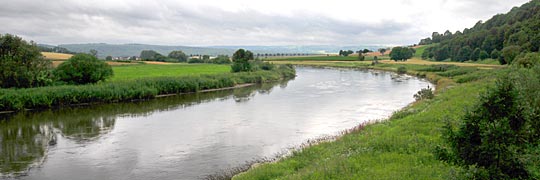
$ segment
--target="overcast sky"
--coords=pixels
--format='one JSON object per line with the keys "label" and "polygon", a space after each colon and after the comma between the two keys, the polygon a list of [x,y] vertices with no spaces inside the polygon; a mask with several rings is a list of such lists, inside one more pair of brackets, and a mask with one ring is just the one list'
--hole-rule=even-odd
{"label": "overcast sky", "polygon": [[513,7],[527,2],[529,0],[374,0],[368,1],[322,0],[318,1],[306,0],[166,0],[159,1],[140,0],[3,0],[0,10],[0,34],[9,33],[19,35],[26,39],[46,44],[93,43],[136,43],[170,45],[194,45],[198,46],[219,45],[400,45],[417,43],[420,38],[430,36],[433,31],[444,31],[448,29],[453,32],[472,26],[479,20],[486,20],[498,13],[505,13]]}

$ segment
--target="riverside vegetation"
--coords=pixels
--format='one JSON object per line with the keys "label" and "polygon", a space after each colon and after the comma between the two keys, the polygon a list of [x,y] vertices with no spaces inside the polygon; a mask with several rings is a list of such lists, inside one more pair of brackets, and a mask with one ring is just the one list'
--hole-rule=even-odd
{"label": "riverside vegetation", "polygon": [[[154,98],[159,95],[196,92],[203,90],[230,88],[240,84],[259,83],[270,81],[275,81],[296,76],[293,66],[287,65],[274,65],[253,60],[252,56],[237,58],[233,56],[234,65],[228,67],[221,65],[163,65],[159,67],[155,66],[135,65],[136,68],[117,68],[125,70],[120,72],[129,72],[142,67],[137,74],[131,73],[130,78],[122,78],[111,81],[104,81],[114,73],[110,66],[88,54],[79,54],[72,57],[55,69],[51,68],[51,63],[42,57],[35,43],[28,43],[20,38],[9,34],[0,36],[5,42],[0,50],[0,63],[2,63],[2,72],[0,80],[4,88],[0,89],[0,111],[17,111],[27,109],[38,109],[81,104],[102,103],[137,100]],[[178,73],[183,75],[161,74],[154,72],[182,66],[187,66],[190,73]],[[243,68],[232,73],[230,67],[234,68],[237,63],[242,63]],[[209,67],[218,67],[217,70],[198,71]],[[144,78],[145,70],[149,70],[148,76]]]}

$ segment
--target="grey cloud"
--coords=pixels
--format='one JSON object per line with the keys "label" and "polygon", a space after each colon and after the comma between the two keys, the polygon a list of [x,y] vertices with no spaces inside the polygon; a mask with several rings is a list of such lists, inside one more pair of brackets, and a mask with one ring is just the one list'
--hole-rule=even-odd
{"label": "grey cloud", "polygon": [[56,1],[8,0],[0,9],[0,23],[4,24],[0,29],[0,33],[13,33],[43,43],[59,44],[66,43],[83,43],[94,42],[117,43],[137,43],[183,45],[251,45],[336,44],[346,45],[355,44],[400,44],[415,43],[421,36],[417,35],[420,30],[412,24],[407,24],[389,20],[378,23],[368,23],[350,22],[326,17],[318,14],[296,13],[292,16],[274,15],[265,14],[252,10],[232,12],[213,7],[205,7],[191,8],[172,3],[155,3],[143,1],[114,6],[91,3],[82,3],[73,0]]}

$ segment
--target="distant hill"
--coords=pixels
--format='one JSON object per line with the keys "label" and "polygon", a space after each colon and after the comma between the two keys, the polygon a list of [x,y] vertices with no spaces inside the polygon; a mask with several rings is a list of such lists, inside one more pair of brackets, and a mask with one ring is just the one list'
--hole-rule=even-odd
{"label": "distant hill", "polygon": [[162,54],[166,55],[172,51],[177,50],[181,50],[187,54],[201,54],[210,55],[231,54],[235,53],[233,49],[214,48],[199,47],[177,46],[148,45],[142,44],[113,44],[95,43],[91,44],[63,44],[59,46],[75,52],[88,52],[92,49],[98,50],[98,57],[103,58],[110,55],[115,57],[124,56],[139,56],[142,50],[153,50]]}
{"label": "distant hill", "polygon": [[509,12],[505,14],[499,14],[494,16],[485,22],[480,21],[474,27],[453,33],[447,31],[441,34],[437,32],[433,33],[431,38],[422,39],[420,43],[424,45],[433,44],[425,50],[422,57],[441,61],[446,59],[450,59],[454,61],[477,60],[480,53],[499,60],[502,64],[511,63],[517,54],[525,52],[538,52],[540,47],[540,0],[532,0],[519,7],[515,7]]}
{"label": "distant hill", "polygon": [[116,44],[94,43],[89,44],[63,44],[58,46],[54,46],[42,44],[38,45],[50,49],[65,49],[72,52],[83,53],[87,53],[92,49],[97,49],[99,58],[103,58],[110,55],[115,57],[124,56],[139,56],[142,50],[153,50],[165,55],[174,50],[182,50],[188,55],[202,54],[203,55],[231,55],[238,49],[243,48],[251,51],[257,54],[258,53],[262,54],[267,53],[300,53],[317,54],[336,53],[340,50],[354,50],[354,51],[366,48],[372,50],[376,50],[383,46],[332,46],[328,45],[312,46],[214,46],[202,47],[180,46],[147,45],[145,44]]}

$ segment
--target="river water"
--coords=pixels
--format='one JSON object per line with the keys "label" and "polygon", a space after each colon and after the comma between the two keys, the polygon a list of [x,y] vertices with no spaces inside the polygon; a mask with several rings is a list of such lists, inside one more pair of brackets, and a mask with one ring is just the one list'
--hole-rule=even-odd
{"label": "river water", "polygon": [[179,179],[198,179],[225,169],[243,165],[247,161],[272,156],[288,148],[296,146],[310,139],[331,135],[353,127],[364,122],[386,118],[393,112],[414,101],[413,94],[430,84],[426,81],[412,77],[397,77],[393,73],[376,71],[340,69],[297,68],[297,77],[292,80],[224,91],[181,95],[140,102],[106,104],[87,107],[66,108],[36,112],[26,112],[1,116],[0,125],[0,171],[4,176],[18,172],[27,172],[20,176],[7,178],[38,180],[79,179],[83,180],[106,179],[116,180]]}

